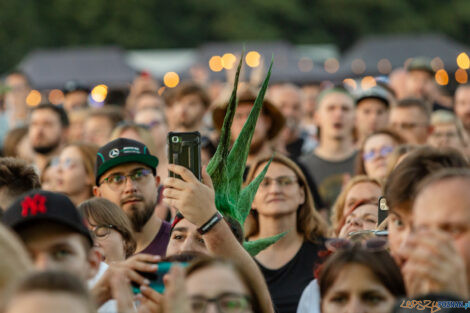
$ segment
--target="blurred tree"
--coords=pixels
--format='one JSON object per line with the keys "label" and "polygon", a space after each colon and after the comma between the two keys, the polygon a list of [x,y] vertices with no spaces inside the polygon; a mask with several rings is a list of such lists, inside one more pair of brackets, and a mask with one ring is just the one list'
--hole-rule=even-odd
{"label": "blurred tree", "polygon": [[202,0],[183,0],[173,1],[151,0],[41,0],[20,0],[16,1],[0,1],[0,72],[11,70],[28,52],[36,48],[50,47],[94,45],[118,45],[128,49],[194,47],[208,41],[251,40],[285,40],[295,43],[334,43],[344,50],[361,37],[369,34],[419,32],[439,32],[444,33],[464,43],[468,43],[468,34],[470,30],[470,2],[466,0],[379,0]]}

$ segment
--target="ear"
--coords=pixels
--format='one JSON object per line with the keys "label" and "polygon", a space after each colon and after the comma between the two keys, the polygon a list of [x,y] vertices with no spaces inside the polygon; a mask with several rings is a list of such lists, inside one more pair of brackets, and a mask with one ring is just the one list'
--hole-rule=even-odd
{"label": "ear", "polygon": [[96,197],[101,197],[101,195],[100,188],[97,186],[93,186],[93,195]]}
{"label": "ear", "polygon": [[99,250],[94,247],[92,247],[88,255],[88,264],[89,266],[87,278],[90,279],[94,277],[95,277],[99,270],[102,257],[101,252],[100,254]]}

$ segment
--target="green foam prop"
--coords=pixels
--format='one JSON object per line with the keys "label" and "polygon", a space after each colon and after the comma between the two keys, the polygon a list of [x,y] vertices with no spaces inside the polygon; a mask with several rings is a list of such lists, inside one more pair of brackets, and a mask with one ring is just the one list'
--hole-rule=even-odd
{"label": "green foam prop", "polygon": [[[243,180],[243,176],[251,142],[257,120],[260,114],[272,69],[273,59],[271,61],[267,75],[257,96],[248,118],[244,125],[240,134],[230,150],[230,131],[238,102],[236,97],[240,72],[244,55],[243,51],[237,68],[234,85],[228,105],[221,131],[220,141],[215,154],[210,161],[207,167],[207,171],[213,182],[215,193],[215,201],[217,209],[225,216],[233,218],[243,227],[245,221],[251,209],[251,205],[258,188],[264,177],[271,162],[270,160],[261,173],[246,187],[242,188]],[[261,251],[281,238],[286,233],[282,233],[272,237],[264,238],[255,241],[243,242],[245,248],[253,257]]]}

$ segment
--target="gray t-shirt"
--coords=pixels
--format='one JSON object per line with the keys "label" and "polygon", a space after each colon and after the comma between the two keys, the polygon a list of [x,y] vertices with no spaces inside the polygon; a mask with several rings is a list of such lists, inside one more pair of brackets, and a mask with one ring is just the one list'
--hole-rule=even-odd
{"label": "gray t-shirt", "polygon": [[343,160],[337,161],[330,161],[319,157],[314,153],[302,157],[298,160],[303,164],[304,164],[309,173],[314,179],[318,186],[318,190],[325,204],[326,208],[330,209],[337,197],[341,191],[342,187],[347,180],[354,175],[354,168],[357,152],[355,152],[350,156]]}

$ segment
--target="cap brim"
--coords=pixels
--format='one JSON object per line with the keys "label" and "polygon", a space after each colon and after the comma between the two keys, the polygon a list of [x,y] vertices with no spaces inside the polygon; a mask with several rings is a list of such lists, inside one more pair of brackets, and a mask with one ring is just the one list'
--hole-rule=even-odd
{"label": "cap brim", "polygon": [[131,155],[121,156],[107,161],[102,164],[99,168],[96,175],[96,185],[99,185],[99,180],[102,175],[107,171],[112,168],[119,165],[129,163],[140,163],[145,165],[151,168],[155,175],[156,172],[156,168],[159,162],[155,156],[148,154],[133,154]]}

